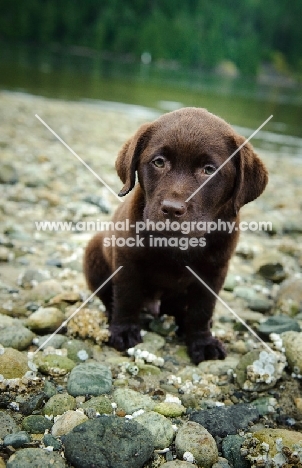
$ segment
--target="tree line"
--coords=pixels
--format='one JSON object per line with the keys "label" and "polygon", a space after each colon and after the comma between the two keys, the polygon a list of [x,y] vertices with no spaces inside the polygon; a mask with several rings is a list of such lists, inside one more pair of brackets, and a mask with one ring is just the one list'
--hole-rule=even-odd
{"label": "tree line", "polygon": [[148,52],[154,60],[175,61],[183,66],[212,69],[223,60],[233,61],[242,74],[255,75],[262,63],[274,64],[279,71],[302,74],[302,0],[296,0],[225,0],[24,0],[0,0],[0,39],[7,41],[23,42],[45,45],[57,42],[63,46],[77,45],[87,47],[118,56],[128,54],[135,59],[140,59],[142,52]]}

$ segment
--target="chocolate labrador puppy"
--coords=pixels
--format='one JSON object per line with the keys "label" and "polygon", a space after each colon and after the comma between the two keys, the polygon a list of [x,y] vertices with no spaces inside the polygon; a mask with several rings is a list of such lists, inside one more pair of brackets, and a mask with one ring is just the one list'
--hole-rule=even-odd
{"label": "chocolate labrador puppy", "polygon": [[[224,359],[226,353],[222,343],[212,335],[210,330],[216,297],[186,268],[187,264],[217,295],[224,283],[229,261],[238,240],[239,208],[260,196],[267,183],[267,170],[248,142],[218,172],[217,170],[244,141],[224,120],[201,108],[183,108],[160,117],[152,123],[143,124],[132,138],[124,144],[116,161],[116,170],[124,185],[119,195],[124,196],[131,192],[115,213],[113,220],[118,229],[114,232],[101,232],[94,236],[87,247],[84,260],[84,270],[90,290],[94,291],[120,266],[124,266],[98,294],[105,305],[109,315],[111,337],[109,342],[120,352],[141,342],[139,315],[144,308],[154,313],[174,315],[180,332],[184,332],[190,356],[194,364],[209,359]],[[199,227],[210,222],[223,222],[233,222],[235,227],[231,233],[223,230],[209,231]],[[182,226],[193,226],[189,232],[170,230],[178,224]],[[137,226],[141,227],[144,221],[147,226],[146,230],[138,232]],[[188,199],[202,184],[203,186],[192,198]],[[139,181],[135,185],[136,173]]]}

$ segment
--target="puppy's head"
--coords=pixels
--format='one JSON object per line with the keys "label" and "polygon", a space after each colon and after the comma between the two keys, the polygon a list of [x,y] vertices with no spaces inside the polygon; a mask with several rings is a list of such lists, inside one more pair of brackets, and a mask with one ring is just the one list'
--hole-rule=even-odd
{"label": "puppy's head", "polygon": [[[203,109],[195,108],[184,108],[162,116],[152,123],[142,125],[133,137],[126,142],[119,153],[116,163],[117,172],[124,185],[119,195],[124,197],[134,186],[137,171],[139,183],[145,195],[145,217],[156,222],[168,219],[178,221],[211,221],[219,217],[228,218],[235,217],[241,207],[259,196],[267,184],[267,171],[249,143],[244,144],[245,139],[237,134],[226,122]],[[235,151],[237,153],[226,162]],[[190,198],[195,191],[194,197]]]}

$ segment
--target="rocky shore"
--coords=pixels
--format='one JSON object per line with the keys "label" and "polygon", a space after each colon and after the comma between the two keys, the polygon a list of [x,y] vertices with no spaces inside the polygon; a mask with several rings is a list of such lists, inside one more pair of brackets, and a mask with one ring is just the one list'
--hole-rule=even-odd
{"label": "rocky shore", "polygon": [[[112,108],[89,103],[59,101],[16,93],[2,93],[0,97],[1,115],[0,154],[0,468],[62,467],[89,468],[189,468],[193,464],[201,468],[302,467],[302,183],[302,159],[292,158],[285,147],[276,153],[266,150],[258,151],[270,172],[270,182],[262,197],[242,209],[242,220],[248,222],[270,221],[272,225],[268,232],[243,231],[220,298],[265,341],[265,346],[237,320],[223,303],[217,302],[213,330],[224,343],[229,355],[225,361],[209,361],[193,366],[187,355],[185,345],[176,337],[173,317],[166,316],[158,319],[143,315],[143,343],[123,354],[107,346],[108,326],[102,303],[94,298],[70,318],[90,295],[82,273],[82,252],[93,233],[82,229],[81,221],[107,220],[119,202],[34,115],[38,114],[116,193],[122,187],[114,169],[114,161],[120,147],[142,122],[153,119],[152,112],[129,113],[127,108]],[[69,231],[38,230],[35,221],[79,222]]]}

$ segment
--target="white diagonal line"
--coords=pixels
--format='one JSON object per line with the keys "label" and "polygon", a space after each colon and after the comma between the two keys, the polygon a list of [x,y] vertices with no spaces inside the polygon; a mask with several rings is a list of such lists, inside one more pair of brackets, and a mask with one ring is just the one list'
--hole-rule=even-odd
{"label": "white diagonal line", "polygon": [[44,120],[37,114],[35,114],[35,117],[53,134],[70,152],[88,169],[102,184],[106,186],[106,187],[120,202],[124,202],[124,199],[121,199],[107,183],[77,154],[52,128],[48,126]]}
{"label": "white diagonal line", "polygon": [[247,328],[249,332],[261,342],[269,351],[275,355],[276,354],[269,345],[262,340],[258,335],[244,320],[223,301],[206,283],[188,266],[185,267],[204,285],[224,306],[237,318],[238,322],[239,321]]}
{"label": "white diagonal line", "polygon": [[33,356],[45,346],[62,328],[66,326],[69,321],[90,301],[104,286],[106,284],[110,281],[112,277],[116,275],[116,273],[124,266],[121,266],[115,270],[113,274],[96,289],[82,304],[82,305],[73,312],[53,333],[33,354]]}
{"label": "white diagonal line", "polygon": [[273,116],[272,114],[271,116],[264,121],[250,136],[249,138],[245,140],[243,144],[242,144],[228,157],[226,161],[223,162],[215,172],[206,179],[204,183],[193,192],[186,200],[187,203],[202,187],[203,187],[221,170],[224,165],[228,163],[232,158],[234,156],[241,150],[241,148],[245,146],[249,141],[251,139],[260,131]]}

